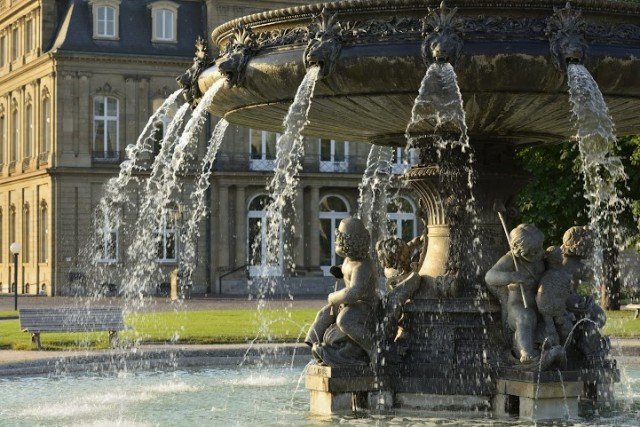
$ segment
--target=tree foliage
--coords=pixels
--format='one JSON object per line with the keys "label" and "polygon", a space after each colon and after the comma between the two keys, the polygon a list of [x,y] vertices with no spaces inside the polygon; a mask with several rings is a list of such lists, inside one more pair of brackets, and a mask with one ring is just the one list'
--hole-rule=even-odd
{"label": "tree foliage", "polygon": [[[518,151],[518,157],[526,171],[531,174],[531,182],[519,193],[518,202],[522,221],[535,223],[547,236],[547,244],[555,244],[559,243],[565,230],[574,225],[584,225],[588,223],[586,199],[584,197],[584,187],[579,154],[577,144],[572,141],[555,145],[525,148]],[[636,245],[640,242],[638,217],[640,219],[640,136],[622,138],[618,142],[618,154],[622,159],[628,178],[627,183],[621,183],[618,189],[621,195],[629,199],[631,207],[619,218],[622,235],[627,246]]]}

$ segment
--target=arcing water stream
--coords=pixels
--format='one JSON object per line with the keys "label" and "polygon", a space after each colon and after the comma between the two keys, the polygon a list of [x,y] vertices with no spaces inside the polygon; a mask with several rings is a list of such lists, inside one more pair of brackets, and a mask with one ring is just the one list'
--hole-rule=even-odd
{"label": "arcing water stream", "polygon": [[370,150],[367,161],[367,165],[359,188],[358,210],[357,217],[361,219],[371,234],[371,242],[372,248],[371,253],[375,255],[374,247],[376,242],[389,237],[389,226],[387,217],[387,213],[389,201],[389,193],[391,185],[392,170],[391,165],[394,148],[382,146],[373,145]]}
{"label": "arcing water stream", "polygon": [[[627,208],[627,201],[620,197],[616,187],[626,181],[626,175],[621,160],[616,154],[616,139],[614,125],[603,96],[597,84],[587,69],[581,64],[569,64],[567,69],[570,101],[577,131],[575,138],[578,143],[584,183],[584,194],[588,202],[590,225],[594,232],[596,250],[594,270],[598,291],[607,280],[619,280],[617,268],[619,250],[622,249],[622,238],[619,233],[619,224],[618,215]],[[602,250],[602,258],[598,255]]]}

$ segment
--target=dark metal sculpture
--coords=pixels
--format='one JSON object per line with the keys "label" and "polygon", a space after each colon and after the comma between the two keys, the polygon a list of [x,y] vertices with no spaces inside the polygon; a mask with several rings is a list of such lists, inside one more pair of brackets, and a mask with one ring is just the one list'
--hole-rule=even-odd
{"label": "dark metal sculpture", "polygon": [[423,20],[423,27],[422,34],[424,38],[421,49],[422,57],[424,62],[428,66],[434,62],[446,62],[455,65],[461,54],[463,45],[461,34],[463,25],[462,20],[456,18],[457,8],[450,9],[446,7],[444,0],[438,9],[433,9],[429,8],[429,13]]}
{"label": "dark metal sculpture", "polygon": [[320,66],[319,78],[324,78],[331,74],[335,68],[336,63],[342,48],[342,29],[340,24],[337,20],[337,13],[331,13],[325,7],[320,15],[315,18],[316,24],[319,28],[314,37],[309,40],[307,47],[304,53],[304,64],[307,69],[313,66]]}
{"label": "dark metal sculpture", "polygon": [[369,254],[370,236],[362,221],[356,218],[347,218],[342,220],[336,233],[336,253],[345,258],[341,268],[341,275],[345,283],[345,288],[331,293],[328,297],[328,304],[319,311],[305,339],[305,343],[312,347],[312,353],[319,363],[334,367],[360,365],[358,366],[375,365],[377,361],[377,354],[375,332],[377,309],[379,302],[376,291],[377,287],[377,269]]}
{"label": "dark metal sculpture", "polygon": [[568,64],[577,63],[582,63],[586,57],[587,44],[585,39],[586,27],[586,23],[582,17],[581,10],[572,9],[568,1],[564,9],[555,9],[554,15],[548,20],[546,34],[549,38],[551,55],[554,65],[561,70],[565,70]]}
{"label": "dark metal sculpture", "polygon": [[194,108],[198,103],[203,94],[200,89],[198,84],[198,80],[202,72],[213,65],[215,60],[210,53],[207,41],[199,36],[195,43],[196,53],[193,64],[185,73],[176,78],[179,87],[183,89],[183,95],[186,101]]}
{"label": "dark metal sculpture", "polygon": [[217,62],[219,72],[223,74],[231,86],[240,86],[243,84],[246,72],[246,68],[249,61],[258,51],[258,44],[255,35],[250,27],[240,23],[236,27],[222,55]]}

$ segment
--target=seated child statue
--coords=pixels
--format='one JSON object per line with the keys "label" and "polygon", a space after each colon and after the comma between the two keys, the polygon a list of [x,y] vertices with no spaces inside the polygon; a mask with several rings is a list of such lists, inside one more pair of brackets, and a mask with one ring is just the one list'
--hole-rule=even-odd
{"label": "seated child statue", "polygon": [[391,237],[377,242],[376,247],[378,258],[382,264],[386,280],[386,286],[387,294],[383,305],[385,309],[384,332],[386,342],[396,342],[398,351],[401,356],[406,352],[408,336],[406,331],[401,325],[401,318],[404,305],[420,287],[420,277],[411,265],[411,247],[401,239],[396,237]]}
{"label": "seated child statue", "polygon": [[379,301],[377,294],[377,269],[369,254],[370,236],[362,221],[356,218],[347,218],[342,220],[336,232],[336,253],[345,258],[341,270],[346,288],[330,293],[327,305],[320,310],[305,339],[305,343],[312,347],[312,353],[318,363],[334,367],[341,366],[376,364],[377,360],[377,351],[375,331]]}
{"label": "seated child statue", "polygon": [[547,250],[546,259],[548,268],[540,280],[536,296],[536,303],[544,324],[544,337],[547,343],[551,346],[563,345],[570,333],[573,326],[573,316],[569,314],[566,308],[566,302],[572,291],[572,275],[563,268],[563,255],[559,248],[552,247]]}

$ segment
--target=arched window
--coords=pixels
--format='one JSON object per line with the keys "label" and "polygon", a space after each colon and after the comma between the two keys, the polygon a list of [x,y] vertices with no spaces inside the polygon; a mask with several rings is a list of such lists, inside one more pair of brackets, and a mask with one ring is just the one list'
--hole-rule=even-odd
{"label": "arched window", "polygon": [[159,225],[159,229],[156,231],[158,240],[157,261],[163,263],[175,263],[177,259],[176,218],[177,209],[171,209],[164,217]]}
{"label": "arched window", "polygon": [[25,130],[26,128],[25,140],[23,143],[23,158],[30,158],[32,154],[32,150],[34,137],[33,109],[32,102],[28,101],[25,110]]}
{"label": "arched window", "polygon": [[[266,195],[258,195],[251,200],[248,206],[247,220],[248,228],[248,242],[247,246],[248,250],[249,270],[251,276],[278,276],[282,274],[282,266],[279,261],[283,257],[279,255],[278,260],[268,260],[267,226],[266,228],[267,213],[266,208],[271,201],[270,197]],[[280,247],[280,255],[282,254],[282,247]]]}
{"label": "arched window", "polygon": [[44,200],[40,203],[40,207],[38,221],[38,263],[48,263],[48,236],[49,232],[48,219],[48,208],[47,204]]}
{"label": "arched window", "polygon": [[50,148],[52,127],[51,118],[51,102],[49,97],[43,98],[42,107],[42,135],[41,142],[40,153],[45,153],[49,152]]}
{"label": "arched window", "polygon": [[394,202],[389,204],[388,209],[388,216],[390,224],[390,228],[391,234],[396,236],[406,241],[410,241],[417,236],[417,229],[416,210],[412,201],[405,197],[400,197]]}
{"label": "arched window", "polygon": [[98,223],[96,228],[97,232],[97,261],[103,263],[108,263],[117,262],[118,256],[118,239],[119,235],[118,230],[118,217],[110,214],[104,210],[98,217]]}
{"label": "arched window", "polygon": [[321,200],[319,208],[320,232],[320,262],[322,270],[326,276],[330,275],[329,270],[331,266],[340,264],[343,259],[335,253],[335,237],[340,221],[349,216],[349,204],[343,197],[335,195],[328,195]]}
{"label": "arched window", "polygon": [[115,159],[119,159],[119,101],[117,98],[104,96],[96,96],[94,99],[94,139],[93,144],[94,158]]}

